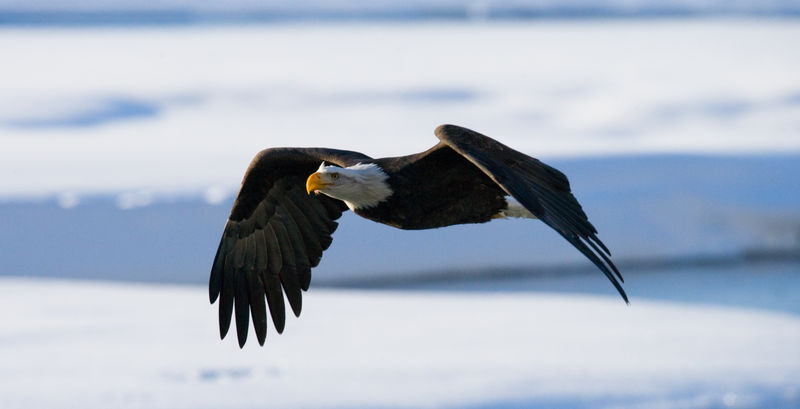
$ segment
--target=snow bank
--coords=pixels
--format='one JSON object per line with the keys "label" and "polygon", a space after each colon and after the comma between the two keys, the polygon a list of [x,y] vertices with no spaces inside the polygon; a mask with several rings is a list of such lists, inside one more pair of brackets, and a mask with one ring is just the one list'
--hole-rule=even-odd
{"label": "snow bank", "polygon": [[392,156],[422,151],[436,143],[432,130],[441,123],[457,123],[480,131],[539,158],[632,153],[732,153],[797,152],[800,148],[797,119],[800,115],[800,58],[795,39],[800,37],[800,23],[794,20],[734,21],[678,20],[669,21],[434,24],[295,25],[134,29],[2,29],[3,71],[0,81],[0,174],[15,175],[0,179],[0,197],[60,196],[66,205],[80,202],[82,194],[116,193],[123,208],[141,205],[172,194],[203,194],[212,202],[234,192],[250,159],[262,148],[277,146],[327,146],[357,150],[373,156]]}
{"label": "snow bank", "polygon": [[287,408],[404,407],[494,407],[633,408],[800,407],[800,318],[794,315],[740,309],[690,306],[640,301],[628,307],[615,298],[564,295],[410,292],[312,291],[305,297],[302,319],[290,319],[284,334],[278,337],[271,327],[264,349],[251,342],[241,351],[233,339],[217,340],[216,315],[203,288],[8,279],[0,279],[4,292],[0,308],[7,312],[0,328],[0,406],[7,409],[140,407],[157,408],[240,408],[265,406]]}

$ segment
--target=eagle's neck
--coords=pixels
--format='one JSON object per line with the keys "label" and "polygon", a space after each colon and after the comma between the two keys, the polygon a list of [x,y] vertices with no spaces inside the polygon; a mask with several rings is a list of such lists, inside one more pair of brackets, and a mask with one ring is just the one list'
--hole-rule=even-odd
{"label": "eagle's neck", "polygon": [[386,200],[393,192],[387,181],[388,176],[377,164],[363,164],[359,164],[345,168],[344,169],[347,175],[353,178],[355,183],[352,184],[352,188],[346,191],[338,192],[338,198],[344,201],[351,210],[371,208]]}

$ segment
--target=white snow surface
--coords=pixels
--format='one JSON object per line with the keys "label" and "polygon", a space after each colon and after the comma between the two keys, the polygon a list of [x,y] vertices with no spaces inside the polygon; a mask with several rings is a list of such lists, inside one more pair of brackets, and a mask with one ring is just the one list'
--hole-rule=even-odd
{"label": "white snow surface", "polygon": [[143,206],[162,196],[192,194],[217,203],[235,192],[248,161],[261,149],[277,146],[322,146],[356,150],[375,157],[403,155],[423,151],[437,142],[431,132],[438,124],[453,123],[470,127],[536,157],[666,152],[713,153],[796,152],[800,150],[800,24],[798,20],[699,20],[489,22],[485,23],[298,24],[290,25],[64,29],[0,29],[3,68],[0,85],[0,174],[14,176],[0,178],[0,198],[56,196],[65,207],[76,206],[84,194],[117,194],[121,208]]}
{"label": "white snow surface", "polygon": [[265,347],[259,348],[253,336],[242,351],[237,347],[233,333],[223,341],[218,340],[216,308],[208,305],[206,291],[199,287],[1,278],[0,310],[5,311],[0,333],[0,407],[5,409],[70,408],[314,408],[501,407],[504,402],[518,403],[520,407],[658,408],[663,407],[698,408],[800,407],[800,319],[795,315],[755,310],[639,301],[628,307],[616,298],[534,293],[467,293],[313,290],[306,295],[301,319],[289,318],[285,332],[278,337],[271,327]]}
{"label": "white snow surface", "polygon": [[795,11],[799,7],[791,0],[709,0],[699,1],[677,0],[471,0],[375,0],[367,2],[348,0],[309,0],[301,2],[293,2],[285,0],[198,0],[189,2],[185,0],[159,0],[144,3],[132,0],[84,0],[66,3],[58,0],[0,0],[0,9],[11,11],[99,11],[162,10],[203,12],[214,11],[260,11],[287,12],[301,15],[305,12],[330,13],[383,11],[391,13],[436,11],[464,11],[478,18],[485,12],[509,10],[548,12],[615,11],[623,13],[670,11],[697,12],[728,12],[753,13],[775,11]]}

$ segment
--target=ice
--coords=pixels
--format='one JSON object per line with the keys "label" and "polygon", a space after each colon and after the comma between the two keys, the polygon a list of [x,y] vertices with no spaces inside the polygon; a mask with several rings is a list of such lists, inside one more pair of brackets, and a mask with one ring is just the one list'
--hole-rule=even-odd
{"label": "ice", "polygon": [[240,351],[234,339],[218,340],[215,309],[207,304],[207,292],[199,287],[117,284],[76,281],[3,279],[0,309],[8,312],[0,330],[0,405],[7,409],[137,407],[160,408],[238,408],[267,406],[287,408],[406,407],[548,407],[583,408],[724,407],[735,400],[735,407],[798,407],[800,322],[797,316],[764,311],[640,301],[628,306],[615,298],[531,293],[465,293],[313,290],[306,295],[301,319],[289,319],[285,333],[277,337],[271,326],[263,349],[252,340]]}
{"label": "ice", "polygon": [[[560,159],[548,162],[569,175],[573,190],[628,280],[628,269],[645,264],[679,266],[753,261],[753,257],[797,256],[800,228],[800,155],[776,155],[738,157],[650,155],[639,157],[617,157]],[[57,200],[45,199],[35,203],[22,200],[0,204],[0,271],[0,275],[24,275],[199,283],[205,282],[232,204],[233,188],[218,186],[204,192],[183,196],[159,195],[150,190],[96,196],[65,192]],[[319,266],[313,270],[313,285],[338,284],[380,276],[437,277],[444,271],[453,276],[473,275],[486,276],[504,268],[532,274],[557,268],[579,268],[605,280],[592,264],[554,231],[537,220],[497,220],[485,224],[463,225],[423,231],[404,231],[369,221],[346,211]],[[601,288],[613,291],[606,281]]]}

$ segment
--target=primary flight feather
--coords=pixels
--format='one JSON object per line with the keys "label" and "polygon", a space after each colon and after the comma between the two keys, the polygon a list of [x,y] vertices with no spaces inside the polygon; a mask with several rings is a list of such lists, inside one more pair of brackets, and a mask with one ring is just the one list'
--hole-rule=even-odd
{"label": "primary flight feather", "polygon": [[267,309],[277,331],[282,333],[285,323],[284,294],[294,315],[299,316],[302,305],[301,292],[309,288],[312,268],[319,264],[324,249],[328,248],[342,212],[348,209],[365,218],[402,229],[427,229],[466,223],[483,223],[499,217],[518,217],[537,218],[551,227],[575,247],[605,274],[626,302],[628,298],[621,286],[622,277],[610,258],[610,252],[597,236],[597,232],[572,194],[566,176],[556,169],[472,130],[452,125],[441,125],[434,131],[440,142],[427,151],[407,156],[374,159],[357,152],[319,148],[276,148],[263,150],[253,159],[246,173],[227,222],[212,266],[209,285],[210,302],[219,301],[219,334],[224,339],[234,314],[239,345],[245,345],[251,317],[259,344],[264,345],[267,329]]}

